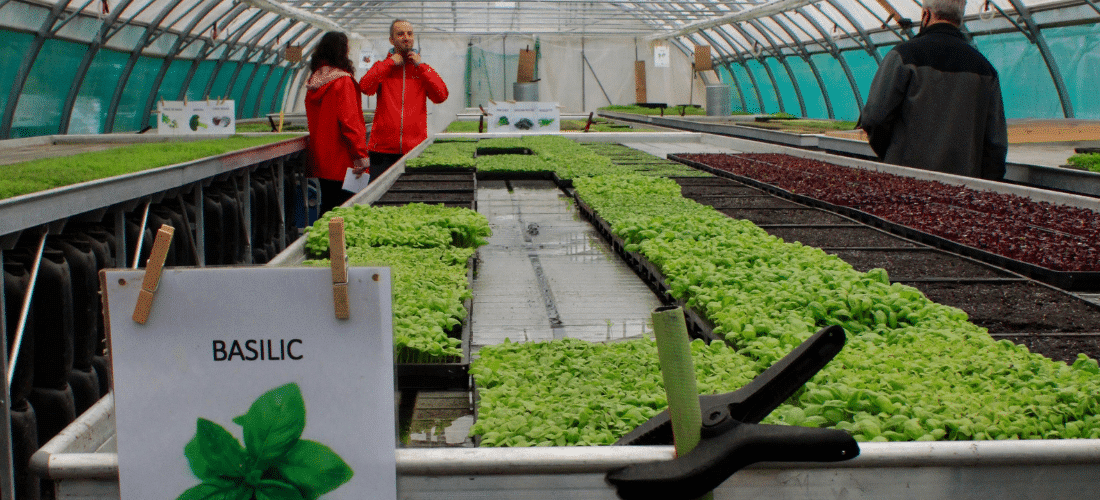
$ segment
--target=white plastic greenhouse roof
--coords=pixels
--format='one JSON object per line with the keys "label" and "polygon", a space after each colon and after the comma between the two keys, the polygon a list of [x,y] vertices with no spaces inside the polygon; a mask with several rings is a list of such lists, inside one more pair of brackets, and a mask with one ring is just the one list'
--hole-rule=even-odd
{"label": "white plastic greenhouse roof", "polygon": [[[369,50],[385,41],[391,21],[398,18],[412,21],[421,40],[446,41],[454,58],[467,46],[484,48],[490,40],[501,45],[499,61],[473,61],[502,67],[509,37],[537,45],[540,38],[560,45],[578,40],[585,65],[592,66],[593,47],[607,45],[611,60],[600,70],[623,74],[622,53],[630,52],[639,61],[639,47],[668,44],[688,60],[707,45],[719,80],[732,83],[738,110],[768,112],[782,110],[809,117],[852,118],[860,111],[865,88],[887,49],[917,34],[922,0],[790,0],[606,1],[550,0],[485,1],[451,0],[399,1],[347,0],[0,0],[0,88],[11,89],[0,93],[0,139],[56,134],[124,132],[147,129],[157,101],[216,98],[236,99],[238,118],[259,118],[282,109],[300,85],[313,47],[325,31],[345,31]],[[1002,73],[1006,99],[1034,104],[1009,109],[1010,117],[1100,118],[1094,94],[1100,34],[1100,0],[969,0],[964,27]],[[605,89],[606,77],[592,101],[619,101],[633,90]],[[557,89],[555,96],[591,93],[574,69],[555,75],[576,77],[582,89]],[[491,73],[504,84],[506,71],[478,66],[478,71]],[[450,75],[472,93],[471,75]],[[302,48],[304,59],[290,58],[289,47]],[[664,90],[683,85],[658,81]],[[59,68],[66,71],[63,82],[57,79]],[[660,90],[661,98],[680,99]],[[588,109],[584,97],[575,107]]]}
{"label": "white plastic greenhouse roof", "polygon": [[[751,57],[754,52],[782,46],[796,51],[808,44],[825,47],[848,40],[865,47],[907,38],[906,21],[919,22],[920,0],[824,0],[664,1],[648,0],[620,1],[542,0],[493,1],[446,0],[406,1],[336,0],[55,0],[0,0],[0,4],[49,5],[65,21],[75,18],[74,27],[51,28],[91,37],[86,15],[99,19],[115,19],[135,27],[145,26],[198,38],[220,35],[254,45],[310,43],[321,31],[338,30],[365,36],[386,33],[393,18],[412,20],[423,36],[438,33],[465,35],[515,34],[621,35],[714,45],[717,57],[736,55]],[[966,11],[969,17],[991,19],[986,29],[1035,32],[1033,13],[1059,7],[1058,23],[1095,22],[1100,15],[1100,0],[969,0]],[[42,19],[26,20],[27,28],[41,29]],[[85,16],[71,15],[78,10]]]}

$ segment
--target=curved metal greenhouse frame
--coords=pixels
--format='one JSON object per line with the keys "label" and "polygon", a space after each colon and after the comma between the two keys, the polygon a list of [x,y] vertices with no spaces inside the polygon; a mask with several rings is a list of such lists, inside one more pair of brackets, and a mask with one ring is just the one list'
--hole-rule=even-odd
{"label": "curved metal greenhouse frame", "polygon": [[[611,1],[550,0],[505,2],[442,1],[401,2],[389,1],[241,0],[233,2],[213,0],[0,0],[0,31],[6,56],[0,63],[0,83],[10,90],[0,94],[0,139],[55,134],[124,132],[145,129],[158,100],[235,99],[238,119],[260,117],[283,109],[284,100],[297,99],[304,64],[283,58],[286,46],[302,46],[306,54],[324,31],[338,29],[356,35],[384,34],[393,18],[409,18],[423,27],[423,35],[495,36],[522,35],[602,36],[666,41],[690,58],[698,45],[710,45],[717,78],[731,87],[731,109],[758,112],[783,112],[821,118],[855,119],[877,65],[890,47],[915,35],[920,0]],[[1100,39],[1098,0],[985,0],[969,2],[965,27],[975,43],[1000,69],[1009,118],[1100,118],[1100,104],[1092,96],[1100,80],[1094,71]],[[54,67],[75,68],[71,76],[58,80]]]}

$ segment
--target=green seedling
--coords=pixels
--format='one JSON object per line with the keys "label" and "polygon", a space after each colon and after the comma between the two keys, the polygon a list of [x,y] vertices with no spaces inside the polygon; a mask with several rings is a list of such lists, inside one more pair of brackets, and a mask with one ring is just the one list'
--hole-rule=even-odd
{"label": "green seedling", "polygon": [[323,444],[300,438],[305,426],[305,406],[298,384],[291,383],[270,390],[256,399],[246,413],[232,420],[243,428],[244,446],[220,424],[201,418],[197,419],[195,437],[185,446],[184,451],[192,471],[202,482],[182,493],[176,500],[252,500],[313,500],[339,487],[351,479],[353,471],[338,454]]}

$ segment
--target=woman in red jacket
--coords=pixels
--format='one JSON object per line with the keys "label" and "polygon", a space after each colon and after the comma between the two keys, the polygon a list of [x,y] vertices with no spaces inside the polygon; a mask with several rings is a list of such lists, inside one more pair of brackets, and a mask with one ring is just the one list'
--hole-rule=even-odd
{"label": "woman in red jacket", "polygon": [[412,25],[407,21],[398,19],[392,22],[389,40],[394,47],[388,56],[371,67],[359,82],[359,90],[368,95],[378,95],[376,110],[367,147],[370,153],[371,173],[377,177],[399,159],[427,138],[426,117],[426,98],[439,105],[448,98],[448,89],[440,76],[427,64],[421,62],[420,55],[414,50],[415,38]]}
{"label": "woman in red jacket", "polygon": [[308,149],[310,160],[311,176],[319,178],[321,186],[320,214],[344,203],[352,194],[341,189],[348,168],[352,168],[369,176],[369,162],[366,144],[366,132],[360,95],[353,73],[354,69],[348,55],[349,49],[347,36],[339,32],[327,32],[321,39],[315,48],[310,62],[311,74],[307,82],[305,105],[310,136]]}

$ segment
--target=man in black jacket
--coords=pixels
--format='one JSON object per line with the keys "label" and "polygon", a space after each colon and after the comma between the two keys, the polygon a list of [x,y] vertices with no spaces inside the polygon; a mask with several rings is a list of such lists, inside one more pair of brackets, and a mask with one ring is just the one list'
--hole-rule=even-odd
{"label": "man in black jacket", "polygon": [[921,31],[916,37],[897,46],[886,55],[873,81],[859,124],[868,134],[870,145],[882,162],[998,181],[1004,176],[1007,150],[1007,133],[998,75],[989,61],[970,44],[960,28],[966,0],[927,0],[922,10]]}

